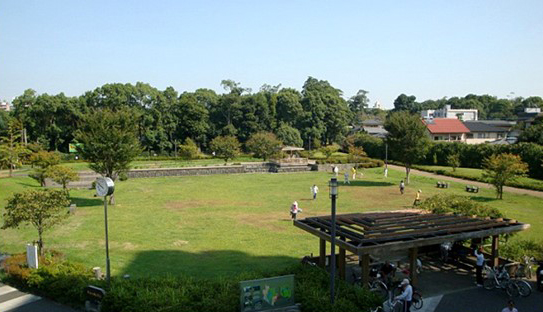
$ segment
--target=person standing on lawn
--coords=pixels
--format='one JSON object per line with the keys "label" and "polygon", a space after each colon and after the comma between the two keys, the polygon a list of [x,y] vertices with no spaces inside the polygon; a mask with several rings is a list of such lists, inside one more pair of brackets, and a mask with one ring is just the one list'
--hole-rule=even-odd
{"label": "person standing on lawn", "polygon": [[399,185],[400,191],[402,195],[404,194],[405,186],[404,182],[402,179]]}
{"label": "person standing on lawn", "polygon": [[339,169],[338,166],[334,166],[333,171],[337,179],[339,173]]}
{"label": "person standing on lawn", "polygon": [[353,166],[351,169],[352,180],[354,181],[356,178],[357,171],[355,167]]}
{"label": "person standing on lawn", "polygon": [[315,183],[311,188],[311,191],[313,196],[313,200],[316,200],[319,189],[318,186],[317,187]]}
{"label": "person standing on lawn", "polygon": [[298,205],[297,201],[294,201],[292,205],[291,206],[290,211],[292,220],[296,220],[297,218],[297,214],[301,212],[301,210]]}
{"label": "person standing on lawn", "polygon": [[414,201],[413,206],[415,206],[419,204],[421,202],[420,195],[422,192],[423,191],[419,189],[416,194],[416,197]]}
{"label": "person standing on lawn", "polygon": [[350,173],[346,172],[344,174],[344,184],[350,184],[349,178],[349,174]]}
{"label": "person standing on lawn", "polygon": [[477,259],[476,264],[476,283],[478,287],[482,287],[483,285],[483,277],[482,273],[485,261],[483,252],[483,248],[480,246],[475,250],[474,255],[475,255]]}

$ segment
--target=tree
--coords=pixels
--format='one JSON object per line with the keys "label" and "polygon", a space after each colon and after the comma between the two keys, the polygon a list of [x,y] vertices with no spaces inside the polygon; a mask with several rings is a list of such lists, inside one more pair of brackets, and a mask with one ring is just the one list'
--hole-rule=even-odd
{"label": "tree", "polygon": [[283,123],[281,123],[277,130],[275,132],[277,136],[278,139],[282,141],[285,145],[291,146],[300,147],[303,145],[303,141],[301,137],[300,133],[297,129],[292,127],[287,124]]}
{"label": "tree", "polygon": [[361,122],[360,118],[361,113],[367,108],[369,104],[368,91],[360,89],[357,93],[357,94],[349,99],[348,104],[350,110],[353,115],[353,121],[358,124]]}
{"label": "tree", "polygon": [[448,165],[452,167],[453,171],[456,171],[456,167],[460,167],[460,158],[459,154],[455,153],[452,153],[454,154],[450,154],[447,158],[447,161]]}
{"label": "tree", "polygon": [[403,162],[406,169],[406,183],[409,183],[409,176],[412,164],[423,157],[428,146],[429,141],[425,125],[417,115],[413,115],[408,112],[392,112],[386,120],[384,127],[388,131],[387,140],[391,152],[397,160]]}
{"label": "tree", "polygon": [[30,158],[30,162],[33,167],[35,167],[34,172],[30,174],[30,178],[31,177],[39,182],[42,187],[45,186],[46,171],[50,167],[56,165],[60,163],[60,155],[56,152],[49,152],[44,150],[40,150],[32,154]]}
{"label": "tree", "polygon": [[67,186],[71,181],[79,181],[79,176],[76,171],[71,168],[64,166],[55,165],[47,168],[45,173],[45,177],[50,178],[58,184],[62,185],[63,189],[69,194]]}
{"label": "tree", "polygon": [[348,152],[348,161],[352,163],[355,163],[355,168],[359,166],[358,165],[362,160],[365,157],[367,157],[367,155],[363,149],[362,147],[350,146],[349,145]]}
{"label": "tree", "polygon": [[67,207],[70,202],[65,191],[58,190],[37,189],[31,189],[23,192],[14,194],[8,201],[3,215],[4,221],[2,229],[13,228],[17,228],[22,224],[31,224],[38,232],[38,247],[41,255],[43,252],[43,233],[62,221],[67,215]]}
{"label": "tree", "polygon": [[221,158],[225,160],[225,165],[229,159],[233,159],[240,154],[240,144],[238,140],[233,136],[218,136],[211,141],[210,146],[211,150],[214,152],[216,156]]}
{"label": "tree", "polygon": [[9,171],[9,177],[12,177],[12,173],[13,169],[22,164],[22,157],[30,152],[18,141],[20,137],[21,127],[20,123],[17,120],[13,119],[8,122],[8,126],[7,135],[0,138],[0,167],[8,167]]}
{"label": "tree", "polygon": [[252,135],[246,143],[247,150],[253,153],[256,158],[261,158],[265,161],[274,156],[276,156],[280,153],[282,145],[281,141],[277,139],[276,135],[270,132],[259,132]]}
{"label": "tree", "polygon": [[483,163],[483,177],[489,180],[489,182],[495,186],[498,200],[503,198],[503,186],[508,182],[514,181],[519,177],[524,175],[528,170],[528,165],[522,161],[520,156],[507,153],[502,153],[504,154],[493,155],[485,159]]}
{"label": "tree", "polygon": [[[133,111],[126,109],[115,111],[108,109],[95,110],[84,117],[76,134],[77,140],[82,144],[77,147],[79,152],[84,159],[90,162],[89,167],[96,172],[115,181],[120,173],[126,173],[129,169],[130,164],[141,152],[141,148],[136,134],[137,129],[136,116]],[[110,203],[115,203],[113,194],[110,198]]]}
{"label": "tree", "polygon": [[416,97],[412,95],[410,96],[404,95],[406,94],[401,94],[395,99],[394,103],[394,107],[393,111],[407,111],[413,113],[417,111],[417,108]]}
{"label": "tree", "polygon": [[339,150],[339,146],[334,144],[326,146],[320,148],[321,153],[322,153],[325,155],[326,159],[330,158],[333,154]]}
{"label": "tree", "polygon": [[184,144],[179,146],[179,155],[184,158],[189,159],[194,159],[198,157],[199,151],[197,146],[193,140],[189,138],[187,138],[184,143]]}

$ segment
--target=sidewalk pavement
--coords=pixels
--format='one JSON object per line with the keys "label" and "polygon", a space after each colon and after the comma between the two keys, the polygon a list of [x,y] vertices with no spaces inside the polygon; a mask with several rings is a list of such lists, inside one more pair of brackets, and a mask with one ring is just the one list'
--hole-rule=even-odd
{"label": "sidewalk pavement", "polygon": [[67,307],[46,299],[30,294],[24,293],[12,287],[0,283],[0,312],[76,312],[76,310]]}

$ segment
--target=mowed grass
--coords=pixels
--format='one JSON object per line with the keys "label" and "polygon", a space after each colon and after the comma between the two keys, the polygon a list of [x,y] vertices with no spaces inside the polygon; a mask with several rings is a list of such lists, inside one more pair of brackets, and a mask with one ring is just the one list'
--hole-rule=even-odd
{"label": "mowed grass", "polygon": [[[162,274],[187,274],[197,277],[231,276],[244,271],[275,271],[298,261],[305,255],[318,253],[318,239],[292,225],[289,214],[290,204],[296,199],[303,210],[301,217],[329,214],[330,203],[327,184],[332,175],[328,173],[309,172],[293,174],[249,174],[131,179],[116,184],[116,196],[117,204],[109,207],[110,251],[113,274],[138,276]],[[350,185],[340,185],[337,213],[347,213],[411,208],[416,190],[422,189],[423,198],[439,193],[453,193],[467,195],[463,190],[464,184],[452,183],[450,189],[436,189],[434,179],[414,175],[405,195],[400,195],[397,185],[404,175],[402,171],[390,170],[388,179],[383,177],[381,168],[364,170],[364,176]],[[58,250],[66,254],[68,258],[91,267],[105,265],[103,204],[100,198],[93,197],[94,190],[72,190],[71,195],[78,206],[76,215],[69,217],[63,224],[44,234],[46,247]],[[536,197],[506,193],[503,200],[495,200],[493,190],[482,189],[479,194],[471,194],[474,199],[500,209],[510,217],[532,224],[532,228],[522,233],[522,237],[541,238],[543,233],[543,201]],[[0,252],[23,252],[25,244],[36,239],[36,231],[29,226],[18,229],[0,230]],[[6,199],[13,193],[29,187],[37,187],[35,181],[26,177],[0,179],[0,210],[3,211]],[[311,200],[310,188],[315,182],[321,190],[316,201]]]}

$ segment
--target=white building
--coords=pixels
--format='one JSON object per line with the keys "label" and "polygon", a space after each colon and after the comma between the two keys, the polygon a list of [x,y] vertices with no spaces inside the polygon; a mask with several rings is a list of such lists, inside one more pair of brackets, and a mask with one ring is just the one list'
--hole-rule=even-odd
{"label": "white building", "polygon": [[444,118],[455,118],[459,119],[463,121],[467,121],[478,120],[478,109],[452,109],[450,105],[446,105],[444,108],[436,110],[427,110],[421,111],[421,116],[423,119]]}
{"label": "white building", "polygon": [[9,103],[5,101],[0,101],[0,110],[9,111],[11,110],[11,107]]}

